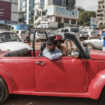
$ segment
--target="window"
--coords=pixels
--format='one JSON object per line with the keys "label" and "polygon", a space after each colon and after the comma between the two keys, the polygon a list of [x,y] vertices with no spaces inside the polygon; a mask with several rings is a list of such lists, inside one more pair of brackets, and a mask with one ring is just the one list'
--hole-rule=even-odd
{"label": "window", "polygon": [[75,43],[73,42],[75,41],[69,40],[65,40],[65,44],[67,53],[67,56],[76,57],[80,56],[79,55],[79,51]]}
{"label": "window", "polygon": [[5,42],[18,41],[19,43],[20,40],[16,34],[4,33],[2,34],[0,34],[0,42]]}

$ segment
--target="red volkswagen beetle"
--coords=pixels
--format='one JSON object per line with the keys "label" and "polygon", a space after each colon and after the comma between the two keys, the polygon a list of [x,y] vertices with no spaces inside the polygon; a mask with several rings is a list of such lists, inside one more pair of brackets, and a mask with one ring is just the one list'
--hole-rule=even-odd
{"label": "red volkswagen beetle", "polygon": [[31,95],[48,96],[69,97],[79,97],[90,98],[96,100],[100,99],[100,103],[101,105],[105,105],[105,100],[104,102],[105,94],[105,88],[104,90],[105,84],[105,52],[99,51],[91,51],[85,50],[79,42],[75,35],[69,33],[65,33],[65,43],[67,52],[67,56],[65,56],[60,59],[53,61],[51,61],[41,55],[42,49],[41,47],[41,51],[36,50],[34,44],[34,40],[33,43],[33,51],[30,51],[26,49],[10,52],[0,52],[0,101],[1,103],[5,101],[10,94],[16,94]]}

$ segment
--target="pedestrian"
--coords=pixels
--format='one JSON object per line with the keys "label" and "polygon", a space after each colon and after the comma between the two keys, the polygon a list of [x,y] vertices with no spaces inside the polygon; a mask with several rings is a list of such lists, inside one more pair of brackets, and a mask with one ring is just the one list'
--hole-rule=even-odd
{"label": "pedestrian", "polygon": [[102,33],[103,39],[103,51],[105,51],[105,32]]}
{"label": "pedestrian", "polygon": [[26,39],[30,46],[30,29],[29,27],[27,34],[27,38]]}

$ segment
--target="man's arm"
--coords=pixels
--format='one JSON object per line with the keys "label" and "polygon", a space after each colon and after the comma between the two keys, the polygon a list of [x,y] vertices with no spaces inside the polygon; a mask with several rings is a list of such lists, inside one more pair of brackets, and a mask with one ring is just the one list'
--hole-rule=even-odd
{"label": "man's arm", "polygon": [[44,50],[43,55],[44,56],[50,60],[55,60],[60,58],[61,56],[62,58],[62,52],[60,51],[54,54],[51,54],[48,50]]}

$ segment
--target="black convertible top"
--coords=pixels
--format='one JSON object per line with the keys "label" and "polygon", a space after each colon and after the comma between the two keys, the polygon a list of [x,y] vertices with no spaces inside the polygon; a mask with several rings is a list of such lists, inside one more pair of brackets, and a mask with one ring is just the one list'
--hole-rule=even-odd
{"label": "black convertible top", "polygon": [[88,59],[90,58],[89,55],[90,54],[87,54],[85,50],[82,46],[76,35],[73,33],[65,33],[64,35],[65,39],[70,39],[75,42],[75,43],[80,51],[82,57],[84,57]]}

